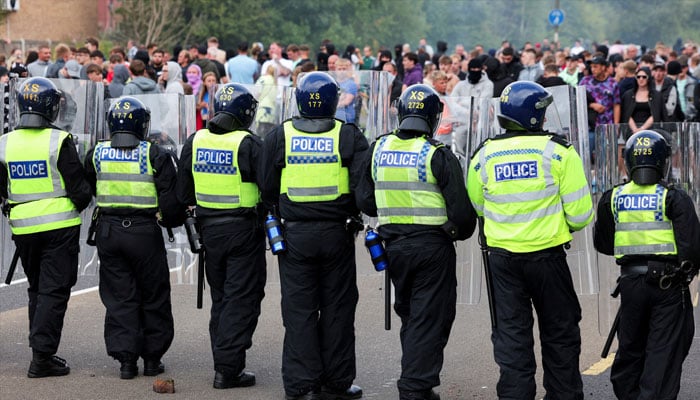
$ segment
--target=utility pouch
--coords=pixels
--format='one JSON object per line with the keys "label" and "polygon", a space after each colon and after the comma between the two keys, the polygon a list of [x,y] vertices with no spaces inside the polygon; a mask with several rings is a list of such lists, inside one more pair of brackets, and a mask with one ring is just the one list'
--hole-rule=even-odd
{"label": "utility pouch", "polygon": [[668,263],[656,261],[648,261],[648,272],[646,276],[646,282],[654,285],[658,284],[662,290],[668,289],[674,282],[675,272]]}

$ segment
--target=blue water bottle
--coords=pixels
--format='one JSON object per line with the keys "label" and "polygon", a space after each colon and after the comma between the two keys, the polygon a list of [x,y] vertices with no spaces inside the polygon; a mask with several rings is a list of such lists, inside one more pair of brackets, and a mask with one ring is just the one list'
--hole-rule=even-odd
{"label": "blue water bottle", "polygon": [[286,251],[286,244],[283,237],[281,227],[282,226],[279,220],[272,214],[268,212],[265,222],[265,226],[266,232],[272,253],[276,255],[285,251]]}
{"label": "blue water bottle", "polygon": [[388,264],[386,255],[384,247],[382,242],[378,235],[374,229],[369,228],[366,232],[365,241],[365,245],[368,249],[370,253],[371,259],[375,267],[375,270],[379,272],[385,270]]}

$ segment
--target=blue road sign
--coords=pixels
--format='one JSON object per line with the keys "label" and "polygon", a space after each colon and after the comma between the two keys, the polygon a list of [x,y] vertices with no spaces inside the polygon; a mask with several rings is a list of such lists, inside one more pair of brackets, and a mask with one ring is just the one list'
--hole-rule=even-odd
{"label": "blue road sign", "polygon": [[555,9],[551,10],[548,16],[549,23],[554,26],[558,26],[562,24],[565,16],[563,11],[560,9]]}

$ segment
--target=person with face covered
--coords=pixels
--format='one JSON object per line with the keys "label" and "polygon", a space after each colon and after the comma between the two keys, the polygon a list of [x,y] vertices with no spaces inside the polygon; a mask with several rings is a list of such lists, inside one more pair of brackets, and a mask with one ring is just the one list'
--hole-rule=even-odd
{"label": "person with face covered", "polygon": [[[494,84],[483,70],[483,63],[481,58],[475,58],[469,61],[467,79],[458,83],[451,92],[451,97],[458,97],[467,98],[471,97],[482,98],[488,98],[492,97],[494,90]],[[469,106],[467,103],[465,106]]]}

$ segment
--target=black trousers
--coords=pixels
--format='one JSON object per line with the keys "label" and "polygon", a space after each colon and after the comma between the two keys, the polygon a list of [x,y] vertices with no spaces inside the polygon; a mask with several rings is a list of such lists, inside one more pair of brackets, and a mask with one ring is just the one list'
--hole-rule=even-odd
{"label": "black trousers", "polygon": [[28,293],[29,335],[29,345],[34,351],[52,354],[56,353],[60,342],[64,318],[70,296],[71,287],[76,284],[79,258],[79,242],[80,226],[70,227],[32,234],[14,235],[13,239],[19,251],[21,262],[29,283]]}
{"label": "black trousers", "polygon": [[454,244],[444,233],[438,232],[422,234],[388,243],[386,249],[389,262],[388,272],[396,289],[394,309],[401,319],[400,339],[402,347],[401,376],[397,383],[402,398],[410,392],[425,392],[440,384],[439,374],[443,364],[443,355],[455,317],[456,307],[456,256]]}
{"label": "black trousers", "polygon": [[621,309],[618,337],[619,346],[611,370],[611,379],[614,391],[618,399],[651,400],[667,400],[676,399],[679,391],[683,362],[689,351],[694,335],[694,323],[693,310],[687,286],[674,285],[666,290],[659,289],[658,284],[647,283],[644,275],[622,277],[620,280]]}
{"label": "black trousers", "polygon": [[351,385],[356,376],[354,322],[358,295],[356,272],[354,237],[347,232],[343,223],[318,222],[288,223],[286,230],[287,252],[279,255],[281,290],[282,298],[281,305],[285,334],[283,348],[282,370],[285,392],[292,397],[317,389],[323,385],[338,389],[345,389]]}
{"label": "black trousers", "polygon": [[252,345],[252,337],[257,325],[266,279],[265,240],[264,232],[255,218],[241,219],[234,222],[202,227],[202,233],[206,263],[205,267],[206,275],[210,288],[212,301],[209,328],[215,370],[224,373],[237,375],[245,368],[246,352]]}
{"label": "black trousers", "polygon": [[581,340],[579,324],[581,317],[581,309],[573,285],[564,250],[559,248],[524,254],[516,254],[497,249],[490,249],[489,258],[493,280],[497,327],[492,333],[495,360],[500,368],[500,376],[497,386],[498,399],[534,399],[536,394],[535,374],[536,370],[533,330],[534,321],[532,307],[537,313],[542,352],[543,382],[546,393],[545,399],[567,400],[572,399],[583,399],[582,382],[579,367]]}
{"label": "black trousers", "polygon": [[102,216],[99,221],[96,237],[97,248],[100,261],[100,274],[99,293],[106,310],[104,334],[107,351],[109,355],[120,361],[134,356],[152,360],[159,360],[170,346],[174,335],[173,318],[171,308],[169,269],[161,228],[157,224],[154,218],[138,218],[126,219],[122,217]]}

